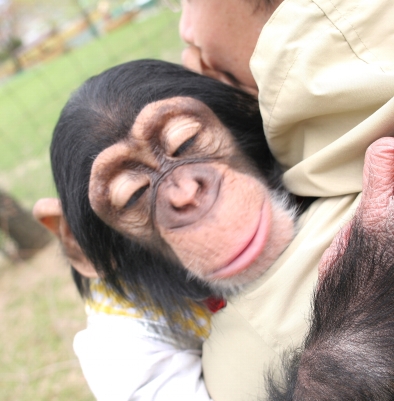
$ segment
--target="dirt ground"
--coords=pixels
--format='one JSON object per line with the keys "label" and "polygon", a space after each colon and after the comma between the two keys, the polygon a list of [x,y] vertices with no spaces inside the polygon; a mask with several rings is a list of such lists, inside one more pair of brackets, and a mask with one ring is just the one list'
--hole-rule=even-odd
{"label": "dirt ground", "polygon": [[74,334],[85,327],[86,319],[83,303],[72,282],[70,271],[61,254],[57,241],[54,241],[28,261],[23,261],[13,264],[2,261],[0,268],[0,397],[1,401],[25,401],[34,399],[40,401],[68,401],[72,399],[79,401],[92,401],[93,399],[83,377],[72,348]]}

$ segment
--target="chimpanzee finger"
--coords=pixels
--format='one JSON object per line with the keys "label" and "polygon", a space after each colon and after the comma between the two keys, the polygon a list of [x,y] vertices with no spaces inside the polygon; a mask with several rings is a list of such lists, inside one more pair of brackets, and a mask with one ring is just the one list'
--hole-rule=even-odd
{"label": "chimpanzee finger", "polygon": [[[364,228],[370,231],[379,232],[384,235],[390,232],[394,232],[394,200],[393,196],[394,188],[394,138],[388,137],[379,139],[375,142],[367,149],[364,166],[363,177],[363,192],[361,202],[357,209],[355,217],[359,220]],[[319,282],[325,274],[334,260],[342,255],[346,247],[352,229],[353,219],[341,229],[334,239],[329,248],[325,251],[319,264]]]}
{"label": "chimpanzee finger", "polygon": [[363,227],[368,230],[381,230],[393,225],[393,210],[394,206],[393,202],[394,184],[394,138],[390,137],[386,137],[378,140],[369,147],[366,153],[363,175],[363,192],[361,202],[356,212],[356,216],[361,219]]}

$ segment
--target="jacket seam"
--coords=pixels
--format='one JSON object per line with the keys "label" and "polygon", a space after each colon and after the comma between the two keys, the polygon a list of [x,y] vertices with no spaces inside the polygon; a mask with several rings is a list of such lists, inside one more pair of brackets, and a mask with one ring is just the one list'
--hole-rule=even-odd
{"label": "jacket seam", "polygon": [[[349,20],[335,5],[331,0],[327,0],[335,10],[341,17],[335,20],[329,16],[321,6],[314,0],[312,0],[315,5],[323,12],[326,17],[331,23],[342,35],[352,51],[356,57],[362,61],[367,64],[372,64],[366,60],[359,55],[355,50],[352,44],[347,37],[341,28],[336,24],[341,21],[345,21],[357,37],[359,41],[363,46],[366,51],[378,62],[380,61],[371,50],[367,46],[364,42],[359,34],[353,25]],[[378,64],[379,69],[383,72],[385,72],[383,68]]]}

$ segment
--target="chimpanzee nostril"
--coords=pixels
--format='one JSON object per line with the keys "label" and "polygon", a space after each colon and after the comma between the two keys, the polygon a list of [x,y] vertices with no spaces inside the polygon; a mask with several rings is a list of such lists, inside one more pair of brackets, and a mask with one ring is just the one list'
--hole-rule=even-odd
{"label": "chimpanzee nostril", "polygon": [[[179,206],[171,205],[172,209],[177,212],[181,213],[185,213],[193,209],[194,206],[193,205],[189,205]],[[199,206],[197,205],[196,205],[197,207]]]}
{"label": "chimpanzee nostril", "polygon": [[168,228],[176,228],[191,224],[200,219],[209,211],[215,202],[219,191],[221,179],[221,174],[213,167],[204,163],[179,166],[160,183],[157,193],[156,206],[156,220],[158,224]]}

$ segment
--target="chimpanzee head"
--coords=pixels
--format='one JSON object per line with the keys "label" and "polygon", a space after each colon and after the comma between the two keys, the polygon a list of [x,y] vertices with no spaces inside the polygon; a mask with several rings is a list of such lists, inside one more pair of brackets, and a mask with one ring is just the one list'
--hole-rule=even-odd
{"label": "chimpanzee head", "polygon": [[[265,141],[257,101],[252,96],[207,77],[201,76],[176,65],[152,60],[141,60],[120,65],[88,80],[71,98],[63,110],[55,129],[51,149],[52,167],[65,218],[79,245],[96,270],[111,286],[125,296],[130,291],[162,309],[184,308],[188,298],[199,301],[220,289],[231,289],[252,281],[265,271],[286,247],[293,234],[293,218],[276,200],[271,188],[278,185],[279,171]],[[85,288],[80,277],[76,275],[81,291]]]}

